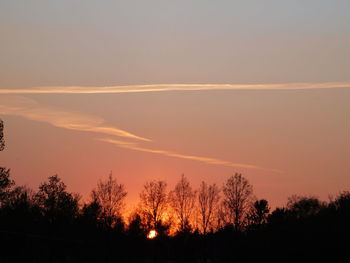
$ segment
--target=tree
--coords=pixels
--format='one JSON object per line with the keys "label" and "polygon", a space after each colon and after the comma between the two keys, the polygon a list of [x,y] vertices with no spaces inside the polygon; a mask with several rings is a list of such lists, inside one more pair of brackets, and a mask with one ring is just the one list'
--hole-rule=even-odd
{"label": "tree", "polygon": [[40,212],[39,207],[35,204],[34,199],[34,194],[32,190],[25,186],[15,186],[10,192],[7,199],[4,203],[2,208],[8,218],[11,225],[17,227],[24,227],[24,229],[28,229],[33,222],[37,221],[40,217]]}
{"label": "tree", "polygon": [[0,167],[0,207],[5,202],[9,195],[11,191],[11,187],[14,185],[14,181],[10,179],[10,169],[7,169],[3,167]]}
{"label": "tree", "polygon": [[[0,167],[0,206],[3,205],[4,202],[8,196],[12,186],[14,185],[14,181],[10,179],[10,169],[6,169],[5,167]],[[0,150],[1,152],[4,148],[5,144],[4,145],[3,130],[3,122],[0,118]]]}
{"label": "tree", "polygon": [[341,211],[341,210],[349,212],[350,210],[350,192],[348,191],[342,191],[337,197],[335,201],[333,201],[331,205],[335,207],[336,210]]}
{"label": "tree", "polygon": [[146,229],[142,221],[142,218],[138,211],[133,211],[129,217],[128,233],[129,236],[136,237],[145,237],[146,235]]}
{"label": "tree", "polygon": [[83,208],[81,209],[81,213],[80,218],[81,220],[84,224],[89,226],[96,227],[99,225],[99,219],[101,212],[101,207],[99,203],[95,200],[92,200],[90,203],[84,204]]}
{"label": "tree", "polygon": [[223,186],[223,190],[224,196],[223,204],[226,208],[228,212],[229,223],[233,225],[234,229],[237,231],[241,231],[244,225],[249,208],[251,202],[253,190],[248,180],[244,178],[241,174],[236,174],[230,177]]}
{"label": "tree", "polygon": [[57,175],[55,175],[48,178],[48,182],[44,182],[39,186],[39,190],[35,196],[36,202],[41,209],[45,217],[52,223],[59,221],[64,221],[74,219],[78,213],[78,208],[79,196],[73,194],[66,191],[66,186]]}
{"label": "tree", "polygon": [[174,190],[170,192],[169,197],[171,204],[179,223],[179,227],[178,228],[180,232],[184,232],[191,229],[190,220],[194,208],[195,202],[196,193],[191,187],[189,182],[186,177],[182,173],[180,181],[176,185]]}
{"label": "tree", "polygon": [[216,184],[209,185],[209,186],[203,181],[200,186],[198,196],[199,212],[200,220],[200,224],[202,232],[205,236],[209,227],[211,226],[214,219],[214,213],[218,205],[219,199],[220,198],[219,194],[219,190]]}
{"label": "tree", "polygon": [[251,207],[249,213],[248,218],[250,222],[250,225],[255,226],[253,227],[258,227],[267,222],[268,215],[270,211],[270,208],[268,204],[268,201],[264,199],[262,199],[254,202]]}
{"label": "tree", "polygon": [[154,181],[147,182],[144,186],[144,188],[140,195],[140,209],[145,222],[149,228],[157,229],[161,228],[164,221],[165,212],[166,212],[168,205],[167,195],[166,190],[167,185],[164,181],[158,180],[152,180]]}
{"label": "tree", "polygon": [[4,138],[3,129],[4,127],[3,122],[0,118],[0,151],[2,151],[4,149],[5,145]]}
{"label": "tree", "polygon": [[116,179],[113,178],[112,173],[111,173],[106,181],[100,181],[97,186],[97,188],[93,190],[91,195],[93,200],[95,200],[101,207],[101,214],[100,218],[104,223],[108,227],[114,227],[116,224],[121,222],[122,216],[122,210],[125,204],[125,198],[127,194],[124,185],[118,183]]}
{"label": "tree", "polygon": [[288,198],[287,206],[288,211],[289,210],[291,215],[296,218],[303,218],[315,215],[325,206],[316,197],[314,197],[300,196],[294,195]]}
{"label": "tree", "polygon": [[7,207],[14,208],[19,207],[23,207],[27,206],[28,207],[33,205],[33,201],[34,197],[33,191],[29,188],[25,186],[16,186],[9,192],[8,197],[9,197],[5,204]]}

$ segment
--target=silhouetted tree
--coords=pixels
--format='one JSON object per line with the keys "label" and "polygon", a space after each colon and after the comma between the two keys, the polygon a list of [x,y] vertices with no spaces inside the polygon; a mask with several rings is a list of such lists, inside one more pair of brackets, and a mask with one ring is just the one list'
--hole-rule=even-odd
{"label": "silhouetted tree", "polygon": [[332,203],[335,207],[337,210],[346,209],[350,209],[350,191],[342,191]]}
{"label": "silhouetted tree", "polygon": [[100,181],[97,186],[97,188],[93,190],[91,195],[93,200],[95,200],[100,205],[101,209],[101,213],[100,218],[104,223],[108,227],[114,227],[118,223],[122,221],[122,210],[125,204],[125,198],[127,194],[125,190],[124,185],[118,183],[116,179],[113,178],[112,173],[111,173],[106,181]]}
{"label": "silhouetted tree", "polygon": [[0,118],[0,151],[2,151],[3,150],[5,146],[4,135],[3,131],[4,127],[3,122]]}
{"label": "silhouetted tree", "polygon": [[3,211],[7,218],[7,224],[8,230],[17,231],[32,231],[35,224],[39,222],[40,216],[40,210],[33,200],[34,198],[32,190],[25,186],[17,186],[12,189],[2,208]]}
{"label": "silhouetted tree", "polygon": [[223,204],[226,208],[226,210],[229,214],[228,215],[229,222],[233,225],[236,231],[241,231],[246,219],[247,213],[248,213],[251,202],[253,190],[251,185],[250,185],[249,181],[240,174],[236,174],[230,177],[223,186],[223,190],[224,196]]}
{"label": "silhouetted tree", "polygon": [[303,218],[315,215],[324,207],[324,204],[320,202],[321,201],[314,197],[309,197],[293,195],[293,196],[289,197],[288,200],[287,204],[287,208],[292,216],[298,218]]}
{"label": "silhouetted tree", "polygon": [[66,186],[57,175],[55,175],[48,178],[48,182],[44,182],[39,186],[39,190],[35,196],[35,199],[42,211],[44,216],[48,219],[50,223],[56,222],[58,220],[70,221],[77,216],[78,210],[78,206],[79,196],[73,194],[66,191]]}
{"label": "silhouetted tree", "polygon": [[219,231],[219,229],[223,230],[226,226],[230,224],[229,216],[229,212],[226,206],[225,206],[223,201],[219,203],[217,207],[216,223],[217,227],[216,227]]}
{"label": "silhouetted tree", "polygon": [[84,205],[81,210],[81,214],[80,218],[83,222],[85,224],[91,226],[96,227],[100,224],[99,223],[101,212],[101,207],[97,200],[93,200],[89,203]]}
{"label": "silhouetted tree", "polygon": [[337,214],[343,218],[343,222],[347,222],[347,228],[350,229],[350,192],[348,191],[343,191],[338,195],[334,201],[329,204],[330,208]]}
{"label": "silhouetted tree", "polygon": [[157,180],[159,181],[154,180],[146,183],[140,195],[140,208],[145,221],[148,227],[157,229],[161,228],[164,222],[164,218],[168,205],[168,201],[167,197],[166,188],[167,184],[163,181]]}
{"label": "silhouetted tree", "polygon": [[174,190],[170,192],[169,197],[173,210],[177,218],[179,223],[178,230],[181,232],[185,232],[191,230],[190,219],[193,213],[195,202],[196,193],[191,187],[189,182],[186,177],[182,173],[180,181],[176,185]]}
{"label": "silhouetted tree", "polygon": [[141,215],[136,211],[129,216],[128,235],[135,237],[140,237],[144,238],[146,235],[146,228],[143,223]]}
{"label": "silhouetted tree", "polygon": [[34,195],[32,190],[25,186],[16,186],[10,191],[8,195],[8,199],[6,201],[5,205],[12,208],[24,205],[28,206],[32,204],[33,203]]}
{"label": "silhouetted tree", "polygon": [[[277,208],[270,214],[268,202],[263,199],[252,202],[252,185],[238,173],[230,177],[223,186],[224,200],[219,204],[219,189],[215,184],[209,185],[202,181],[197,198],[187,179],[182,175],[174,190],[167,196],[165,181],[151,181],[146,183],[140,195],[140,208],[130,215],[128,230],[123,232],[122,210],[126,193],[124,186],[120,184],[110,175],[106,181],[100,181],[92,193],[92,201],[86,204],[79,210],[79,196],[68,192],[66,186],[57,175],[49,177],[48,181],[41,184],[37,193],[24,186],[16,186],[10,176],[10,169],[0,168],[0,262],[108,262],[150,262],[154,260],[161,262],[255,262],[266,259],[266,251],[274,251],[267,256],[271,262],[285,261],[290,262],[311,261],[322,262],[326,259],[331,262],[337,262],[344,258],[349,258],[350,214],[350,192],[342,192],[327,204],[314,197],[296,196],[290,197],[285,207]],[[179,232],[173,236],[168,235],[172,215],[168,213],[169,200],[179,223]],[[189,220],[194,210],[198,214],[199,228],[206,235],[200,235],[198,230],[185,232],[189,225]],[[151,241],[145,238],[149,228],[155,228],[161,236]],[[198,203],[198,209],[194,209],[193,202],[194,198]],[[245,229],[247,218],[250,225]],[[212,230],[218,224],[217,231]],[[0,141],[4,134],[0,133]],[[3,127],[1,122],[0,131]]]}
{"label": "silhouetted tree", "polygon": [[[14,184],[14,181],[10,179],[10,169],[6,169],[5,167],[0,167],[0,206],[1,206],[8,196],[9,193],[11,188]],[[0,151],[2,151],[3,150],[5,145],[4,141],[3,130],[3,122],[0,118]]]}
{"label": "silhouetted tree", "polygon": [[206,234],[208,229],[212,224],[213,223],[215,214],[214,214],[218,204],[219,200],[219,191],[218,187],[214,184],[208,186],[203,180],[199,188],[198,199],[200,223],[201,230],[204,235]]}
{"label": "silhouetted tree", "polygon": [[264,199],[260,199],[262,200],[258,200],[253,203],[248,213],[249,224],[254,227],[258,227],[267,222],[268,215],[270,211],[270,208],[268,204],[268,201]]}
{"label": "silhouetted tree", "polygon": [[0,167],[0,207],[5,202],[9,195],[11,191],[11,187],[14,185],[14,181],[10,179],[10,169],[7,169],[3,167]]}
{"label": "silhouetted tree", "polygon": [[291,218],[290,214],[291,214],[289,210],[283,207],[277,207],[275,210],[274,209],[270,215],[269,214],[267,219],[270,224],[275,226],[287,222]]}

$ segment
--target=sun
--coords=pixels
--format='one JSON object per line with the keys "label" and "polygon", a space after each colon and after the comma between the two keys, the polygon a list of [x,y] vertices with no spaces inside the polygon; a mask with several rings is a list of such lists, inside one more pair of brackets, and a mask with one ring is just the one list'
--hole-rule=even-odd
{"label": "sun", "polygon": [[148,239],[153,239],[159,234],[155,231],[157,230],[150,230],[147,236]]}

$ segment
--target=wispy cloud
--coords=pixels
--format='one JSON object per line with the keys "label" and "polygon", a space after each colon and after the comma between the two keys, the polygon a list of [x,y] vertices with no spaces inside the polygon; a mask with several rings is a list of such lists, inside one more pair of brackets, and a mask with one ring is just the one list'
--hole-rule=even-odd
{"label": "wispy cloud", "polygon": [[119,147],[132,150],[150,153],[158,154],[166,156],[178,158],[198,161],[203,162],[209,164],[221,165],[225,166],[238,168],[255,169],[263,170],[280,173],[282,171],[275,169],[271,169],[249,164],[240,163],[236,163],[222,160],[214,158],[197,156],[193,155],[181,154],[165,150],[153,149],[142,147],[135,143],[131,142],[122,141],[108,138],[100,138],[98,140],[113,144]]}
{"label": "wispy cloud", "polygon": [[60,86],[40,87],[29,89],[0,89],[0,94],[92,94],[115,93],[130,93],[153,92],[176,91],[193,91],[216,90],[289,90],[312,89],[346,88],[350,88],[350,83],[332,82],[328,82],[324,83],[292,83],[270,84],[158,84],[136,85],[103,86]]}
{"label": "wispy cloud", "polygon": [[103,125],[103,119],[96,117],[78,113],[64,111],[48,107],[41,107],[34,101],[23,97],[13,96],[4,96],[0,98],[0,114],[5,115],[19,116],[31,120],[48,123],[54,126],[67,129],[81,131],[91,132],[108,135],[143,141],[151,141],[150,139],[135,135],[127,131],[114,127]]}
{"label": "wispy cloud", "polygon": [[[45,107],[41,106],[33,100],[20,96],[15,96],[0,96],[0,115],[6,115],[19,116],[31,120],[47,123],[60,128],[79,131],[92,132],[101,135],[101,134],[136,140],[138,142],[151,142],[150,139],[139,136],[118,128],[103,125],[103,119],[97,117],[75,112],[69,112],[56,109],[49,107]],[[198,161],[209,164],[220,165],[237,168],[256,169],[274,172],[280,172],[279,170],[266,168],[249,164],[231,162],[209,157],[197,156],[195,155],[181,154],[170,151],[143,147],[138,143],[118,140],[110,138],[97,139],[112,144],[122,148],[143,152],[158,154],[171,157]]]}

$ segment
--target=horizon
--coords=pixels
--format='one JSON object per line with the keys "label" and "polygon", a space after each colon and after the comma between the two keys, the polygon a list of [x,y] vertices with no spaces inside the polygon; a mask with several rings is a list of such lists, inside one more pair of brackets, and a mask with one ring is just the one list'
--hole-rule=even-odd
{"label": "horizon", "polygon": [[[146,181],[152,179],[162,179],[169,182],[169,191],[183,172],[195,188],[202,181],[217,182],[220,187],[225,179],[236,172],[242,173],[252,184],[258,198],[265,198],[275,207],[284,205],[289,197],[294,194],[315,196],[324,200],[346,189],[349,180],[346,175],[348,169],[346,165],[334,167],[341,170],[344,177],[338,184],[328,182],[340,174],[331,174],[327,179],[327,169],[322,173],[324,182],[318,176],[323,169],[332,165],[324,163],[312,168],[305,161],[303,169],[291,166],[283,167],[271,156],[264,162],[259,161],[266,152],[286,152],[295,156],[307,150],[331,161],[331,152],[314,152],[318,148],[330,147],[329,143],[339,140],[338,144],[333,146],[333,153],[343,149],[344,164],[349,150],[346,138],[350,125],[342,127],[341,134],[337,129],[327,126],[331,119],[305,119],[308,113],[312,118],[319,107],[337,101],[337,108],[328,109],[324,107],[324,114],[341,117],[345,107],[350,109],[347,103],[347,97],[350,93],[349,88],[314,89],[244,90],[166,91],[166,93],[134,94],[100,94],[98,99],[88,94],[49,95],[49,99],[57,105],[53,106],[42,104],[42,94],[34,100],[29,96],[8,95],[0,98],[0,105],[5,127],[4,131],[7,148],[1,153],[5,166],[11,168],[12,177],[20,184],[25,184],[35,189],[49,176],[57,174],[65,181],[71,191],[82,193],[84,201],[88,201],[91,191],[100,179],[106,178],[111,170],[120,183],[124,184],[129,193],[127,198],[129,211],[137,202],[139,192]],[[195,133],[185,135],[196,141],[195,147],[186,147],[179,137],[176,141],[183,147],[179,147],[167,141],[167,127],[143,127],[127,119],[122,120],[123,126],[116,123],[112,113],[115,101],[120,102],[119,109],[133,101],[135,96],[152,105],[151,114],[156,117],[153,121],[158,121],[165,115],[153,113],[158,107],[181,121],[173,124],[171,119],[163,122],[175,129],[171,134],[176,134],[175,125],[187,124]],[[242,131],[234,131],[242,135],[234,139],[235,144],[240,146],[238,151],[224,147],[225,141],[216,139],[210,142],[208,138],[220,138],[219,134],[228,141],[233,140],[230,134],[219,129],[212,128],[206,133],[193,129],[196,118],[200,120],[197,124],[203,126],[209,120],[202,112],[209,104],[212,117],[223,115],[221,120],[216,117],[215,122],[218,127],[236,126],[225,122],[227,118],[234,118],[237,122],[237,118],[222,110],[239,111],[249,117],[239,121]],[[317,145],[298,145],[294,149],[277,146],[292,140],[298,144],[298,139],[292,133],[303,135],[311,140],[315,140],[313,130],[315,126],[323,127],[324,135],[316,139]],[[71,108],[78,101],[84,105],[83,109],[87,110],[92,100],[99,105],[108,106],[107,120],[98,115],[75,110],[68,110],[68,100]],[[262,130],[264,145],[259,137],[253,141],[260,144],[257,162],[249,158],[256,150],[251,136],[245,138],[247,130],[242,124],[249,125]],[[195,97],[198,109],[194,112],[195,119],[184,115]],[[284,114],[289,111],[285,106],[292,99],[299,107],[288,114],[289,118],[283,122]],[[276,129],[272,122],[278,119],[287,126],[279,129],[286,134],[269,134]],[[90,160],[98,160],[104,149],[108,149],[109,160],[100,165]],[[151,119],[148,107],[141,107],[131,115],[139,121],[138,111]],[[195,149],[204,142],[208,142],[208,146],[220,153],[214,154],[205,150],[205,145],[202,146],[204,154]],[[79,148],[73,149],[77,145],[82,145],[90,161],[83,161],[87,156],[81,156]],[[36,152],[42,153],[58,151],[58,158],[47,155],[35,155]],[[330,132],[339,134],[330,141],[322,142]],[[144,166],[137,169],[130,161],[134,158]],[[264,111],[269,102],[269,116],[259,113],[257,109]],[[178,102],[183,108],[181,112],[173,109]],[[240,151],[248,146],[244,153],[245,159],[240,159]],[[297,178],[292,177],[298,172],[306,174]],[[270,122],[270,127],[265,127],[260,121]],[[42,160],[49,161],[54,168],[44,164]],[[97,145],[100,149],[96,152],[90,144]],[[213,97],[217,98],[221,105],[212,102]],[[346,121],[346,114],[336,122]],[[310,155],[312,162],[317,163],[318,159]],[[44,138],[39,134],[45,134],[45,144],[39,142]],[[19,125],[23,125],[22,129],[15,129]],[[189,140],[184,139],[187,144],[192,145]],[[65,146],[65,140],[70,140],[69,144]],[[65,102],[65,107],[57,106]],[[27,128],[33,129],[29,135]],[[339,153],[335,158],[339,163]],[[229,157],[233,152],[235,159]],[[133,131],[125,127],[132,126]],[[276,104],[275,97],[280,98]],[[152,162],[149,166],[144,162]],[[341,148],[339,142],[344,142]],[[316,169],[311,173],[306,171]],[[308,176],[312,182],[307,182]],[[288,133],[287,128],[293,130]],[[279,192],[284,187],[283,193]],[[283,114],[277,112],[282,110]]]}

